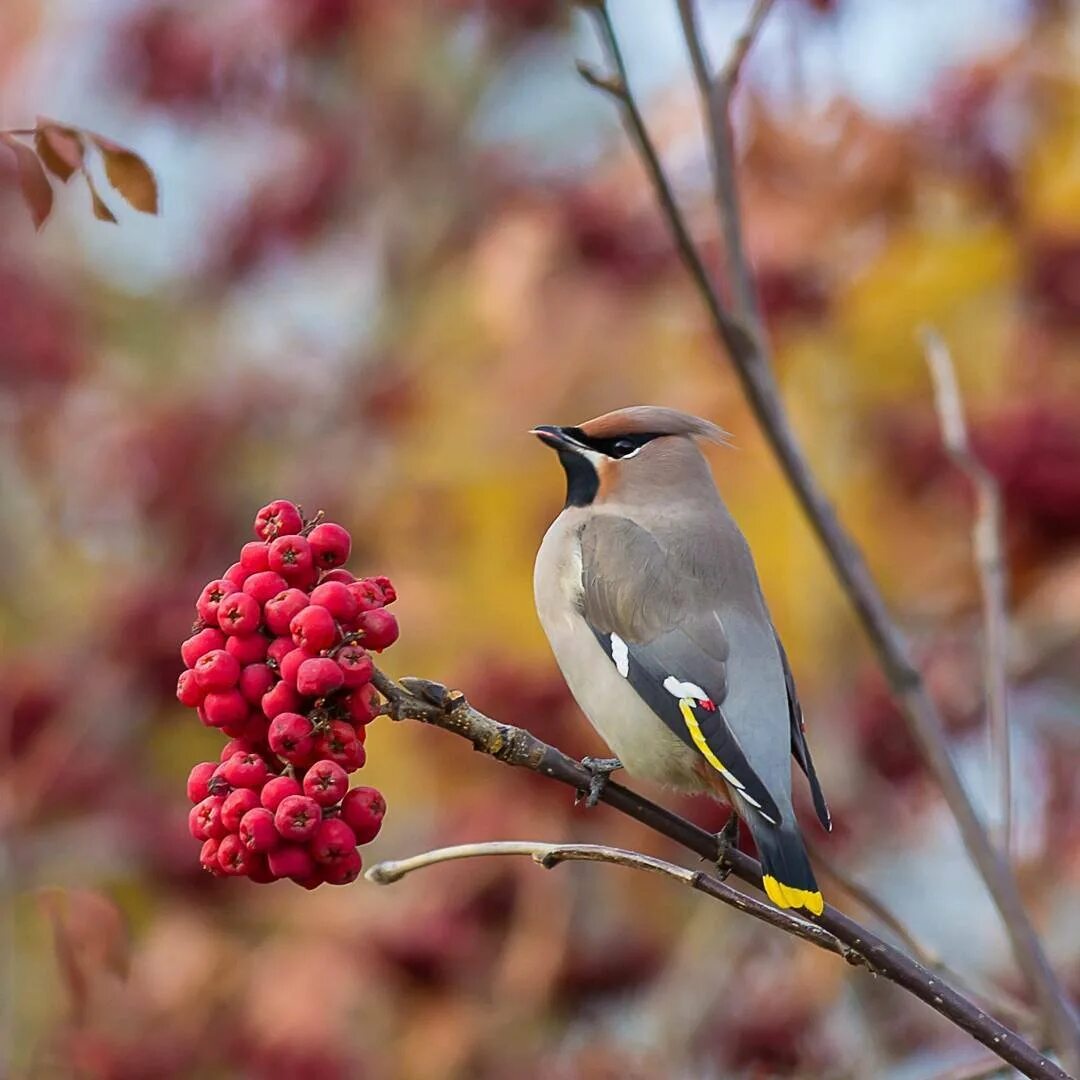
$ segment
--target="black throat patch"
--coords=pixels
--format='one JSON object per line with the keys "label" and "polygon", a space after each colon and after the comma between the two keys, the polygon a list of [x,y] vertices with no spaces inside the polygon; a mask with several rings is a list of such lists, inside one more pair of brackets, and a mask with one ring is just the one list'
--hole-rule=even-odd
{"label": "black throat patch", "polygon": [[599,489],[599,477],[592,463],[579,453],[561,447],[558,451],[558,456],[566,474],[567,482],[567,492],[565,506],[584,507],[592,503]]}

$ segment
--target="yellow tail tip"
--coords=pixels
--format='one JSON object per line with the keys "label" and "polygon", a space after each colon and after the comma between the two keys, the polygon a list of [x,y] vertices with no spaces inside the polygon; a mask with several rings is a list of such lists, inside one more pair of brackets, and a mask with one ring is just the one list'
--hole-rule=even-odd
{"label": "yellow tail tip", "polygon": [[771,875],[763,875],[763,886],[768,897],[777,907],[784,909],[805,909],[815,915],[821,915],[824,907],[823,897],[820,891],[808,891],[783,884]]}

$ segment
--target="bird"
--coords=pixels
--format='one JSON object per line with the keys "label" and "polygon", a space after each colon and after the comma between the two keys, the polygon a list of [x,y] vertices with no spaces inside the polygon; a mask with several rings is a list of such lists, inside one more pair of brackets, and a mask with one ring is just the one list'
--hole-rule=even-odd
{"label": "bird", "polygon": [[823,901],[792,806],[792,757],[806,775],[818,821],[829,831],[832,822],[811,756],[791,668],[768,610],[749,545],[722,499],[698,440],[729,444],[727,433],[711,422],[669,407],[635,406],[607,413],[576,426],[540,425],[530,432],[556,452],[566,477],[566,504],[543,538],[535,561],[534,592],[539,620],[573,698],[617,757],[585,761],[593,772],[592,805],[615,768],[685,793],[706,793],[729,804],[734,811],[720,845],[732,844],[741,818],[758,848],[766,894],[777,907],[822,914]]}

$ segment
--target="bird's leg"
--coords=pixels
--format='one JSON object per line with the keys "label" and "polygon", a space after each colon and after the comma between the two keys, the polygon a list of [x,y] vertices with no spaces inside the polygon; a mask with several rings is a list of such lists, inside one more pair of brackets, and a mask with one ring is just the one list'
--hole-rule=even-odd
{"label": "bird's leg", "polygon": [[730,874],[732,867],[727,854],[736,847],[738,839],[738,831],[739,817],[733,809],[728,820],[722,829],[717,835],[719,853],[717,861],[717,869],[721,880],[725,880]]}
{"label": "bird's leg", "polygon": [[610,777],[611,773],[622,768],[622,762],[617,758],[596,758],[587,755],[581,761],[582,767],[590,773],[590,782],[587,791],[578,791],[578,801],[584,794],[586,807],[591,809],[596,806]]}

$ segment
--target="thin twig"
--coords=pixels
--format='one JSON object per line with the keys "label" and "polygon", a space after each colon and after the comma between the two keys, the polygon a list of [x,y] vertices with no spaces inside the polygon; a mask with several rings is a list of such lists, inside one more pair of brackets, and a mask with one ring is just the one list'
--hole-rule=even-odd
{"label": "thin twig", "polygon": [[460,845],[433,850],[404,859],[380,862],[366,871],[365,878],[379,884],[390,884],[416,870],[453,860],[483,856],[527,855],[544,868],[551,869],[563,862],[572,861],[602,862],[656,873],[678,881],[725,903],[758,919],[842,957],[849,958],[856,964],[864,963],[863,958],[847,949],[830,933],[819,926],[798,918],[736,890],[714,876],[698,871],[693,871],[659,859],[629,850],[594,844],[558,844],[529,841],[496,841]]}
{"label": "thin twig", "polygon": [[[872,971],[901,986],[1030,1077],[1042,1080],[1069,1080],[1064,1071],[940,977],[827,903],[821,916],[807,916],[807,921],[823,928],[847,948],[850,961],[859,956]],[[434,725],[468,740],[475,749],[500,761],[550,777],[578,791],[588,789],[592,776],[581,764],[521,728],[499,722],[472,708],[462,693],[423,679],[403,679],[396,683],[378,670],[372,680],[388,702],[388,714],[395,720],[413,719]],[[725,868],[741,880],[762,890],[761,864],[736,849],[721,850],[718,837],[611,780],[599,794],[603,802],[673,840],[713,864],[723,857]],[[702,873],[703,882],[715,880]],[[698,884],[702,892],[712,888]]]}
{"label": "thin twig", "polygon": [[[752,333],[724,307],[709,278],[656,152],[629,84],[618,41],[604,3],[596,0],[597,23],[603,46],[616,75],[618,92],[614,94],[625,126],[641,156],[679,252],[706,305],[715,330],[729,354],[748,401],[807,518],[823,546],[834,571],[869,636],[922,755],[935,776],[960,831],[965,848],[1000,913],[1017,963],[1034,993],[1057,1048],[1073,1068],[1080,1071],[1080,1024],[1028,917],[1015,877],[988,835],[951,757],[941,713],[928,691],[904,637],[889,612],[860,551],[837,517],[836,511],[815,478],[794,435],[773,379],[766,335]],[[710,131],[710,138],[717,141],[723,134]]]}
{"label": "thin twig", "polygon": [[807,845],[816,868],[839,885],[855,902],[896,935],[904,944],[912,956],[929,969],[935,971],[967,995],[982,1001],[1015,1028],[1026,1033],[1039,1030],[1039,1019],[1023,1002],[997,989],[975,984],[945,963],[936,952],[918,938],[881,899],[839,867],[823,853],[821,845],[808,840]]}
{"label": "thin twig", "polygon": [[733,311],[756,338],[762,331],[755,279],[745,251],[742,234],[742,217],[736,180],[736,162],[730,105],[743,63],[773,4],[773,0],[756,0],[746,24],[737,36],[721,73],[714,80],[697,23],[696,0],[677,0],[680,19],[703,109],[708,119],[711,137],[708,141],[712,159],[712,173],[716,205],[723,231],[725,260],[733,298]]}
{"label": "thin twig", "polygon": [[933,328],[925,327],[921,333],[924,352],[931,376],[944,445],[953,463],[969,479],[975,494],[975,512],[972,529],[973,545],[981,593],[984,630],[984,673],[987,709],[994,758],[999,785],[999,811],[1001,815],[999,847],[1008,860],[1012,850],[1012,779],[1008,698],[1007,656],[1008,652],[1007,569],[1004,552],[1002,503],[1000,489],[995,477],[979,459],[971,446],[955,369],[947,344]]}

